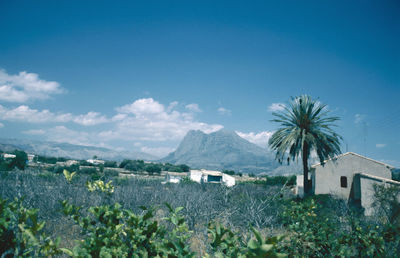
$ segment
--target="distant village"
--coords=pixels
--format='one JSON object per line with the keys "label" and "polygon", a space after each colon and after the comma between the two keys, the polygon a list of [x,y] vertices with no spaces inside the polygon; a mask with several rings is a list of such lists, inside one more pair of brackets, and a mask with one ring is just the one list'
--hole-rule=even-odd
{"label": "distant village", "polygon": [[[25,162],[27,168],[43,169],[57,173],[61,173],[64,168],[70,171],[81,171],[82,173],[91,174],[101,172],[115,176],[123,176],[156,179],[164,179],[161,184],[172,183],[179,183],[183,180],[189,180],[193,182],[202,183],[222,184],[228,187],[232,187],[238,182],[246,182],[266,180],[266,177],[260,177],[250,174],[235,173],[234,171],[230,170],[221,171],[201,169],[191,169],[186,164],[175,165],[168,163],[159,163],[150,161],[138,160],[125,160],[121,162],[103,160],[95,156],[91,159],[83,160],[68,159],[60,157],[49,157],[32,154],[26,154],[27,158]],[[12,153],[1,153],[2,160],[6,162],[16,159],[17,155]]]}
{"label": "distant village", "polygon": [[[186,180],[199,183],[222,184],[228,187],[234,187],[238,182],[267,181],[268,177],[250,175],[246,174],[236,173],[230,170],[221,171],[201,169],[192,169],[185,164],[175,165],[168,163],[161,163],[139,160],[124,160],[121,162],[103,160],[95,156],[91,159],[83,160],[78,160],[52,157],[48,157],[32,154],[26,154],[26,158],[25,162],[27,167],[43,169],[57,173],[61,173],[65,169],[72,171],[79,171],[86,174],[94,174],[99,172],[116,176],[120,176],[135,177],[161,180],[163,184],[171,183],[176,184]],[[372,206],[374,189],[373,188],[375,184],[392,185],[400,186],[399,178],[400,170],[389,165],[363,156],[352,152],[348,152],[340,155],[333,159],[328,160],[323,163],[318,163],[311,166],[308,181],[312,187],[312,194],[331,194],[359,206],[364,208],[366,215],[372,214]],[[303,175],[298,175],[294,178],[295,182],[293,192],[297,195],[303,197]],[[1,153],[1,160],[4,162],[15,160],[18,154],[8,153]]]}

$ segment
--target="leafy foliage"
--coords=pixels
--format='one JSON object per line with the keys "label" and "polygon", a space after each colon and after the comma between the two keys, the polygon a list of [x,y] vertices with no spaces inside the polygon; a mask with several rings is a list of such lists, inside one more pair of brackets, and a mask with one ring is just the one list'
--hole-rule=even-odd
{"label": "leafy foliage", "polygon": [[141,215],[136,215],[132,211],[125,209],[119,204],[92,207],[88,209],[89,215],[84,217],[81,212],[81,208],[72,205],[65,201],[62,203],[64,213],[72,217],[77,224],[81,227],[84,238],[82,241],[77,241],[77,245],[72,250],[64,249],[67,254],[74,257],[181,257],[194,257],[187,244],[189,233],[187,226],[183,217],[178,214],[181,208],[173,209],[169,206],[170,215],[162,220],[169,222],[173,230],[169,230],[166,226],[161,225],[158,221],[154,219],[154,210],[143,208],[145,214]]}
{"label": "leafy foliage", "polygon": [[7,201],[0,198],[0,253],[1,257],[45,257],[60,253],[58,247],[60,240],[58,239],[54,242],[42,232],[45,222],[40,222],[38,219],[38,209],[27,209],[22,204],[22,200],[16,200],[12,202]]}
{"label": "leafy foliage", "polygon": [[64,176],[68,183],[72,183],[71,182],[73,178],[76,174],[76,172],[74,172],[70,173],[68,170],[64,169],[63,172]]}
{"label": "leafy foliage", "polygon": [[14,169],[15,167],[21,170],[23,170],[25,169],[28,158],[26,153],[23,151],[16,150],[11,153],[17,157],[13,158],[5,159],[2,157],[0,159],[0,171],[9,171]]}
{"label": "leafy foliage", "polygon": [[[289,256],[300,257],[381,257],[388,254],[385,249],[385,243],[384,236],[386,230],[372,223],[366,223],[353,214],[347,217],[347,221],[343,220],[335,220],[338,219],[323,212],[325,210],[312,198],[308,198],[300,202],[291,201],[283,214],[282,218],[289,232],[288,237],[278,244],[280,250],[289,254]],[[338,228],[345,222],[346,227]]]}
{"label": "leafy foliage", "polygon": [[250,239],[247,244],[243,241],[238,232],[234,233],[230,229],[220,225],[219,223],[210,223],[209,226],[208,231],[212,238],[211,246],[215,257],[241,257],[239,258],[248,257],[286,257],[286,255],[281,253],[277,252],[277,244],[281,238],[277,237],[263,238],[259,231],[258,231],[252,227],[251,230],[254,234],[254,238]]}
{"label": "leafy foliage", "polygon": [[88,181],[86,185],[87,187],[90,192],[99,191],[105,193],[109,195],[113,193],[114,191],[114,187],[111,180],[109,182],[105,183],[104,181],[100,180],[93,181],[95,182]]}
{"label": "leafy foliage", "polygon": [[311,151],[315,151],[322,163],[325,159],[333,157],[337,154],[341,153],[340,148],[340,140],[343,138],[335,132],[332,128],[334,124],[340,118],[333,116],[329,116],[329,112],[324,104],[314,100],[309,95],[303,95],[292,99],[288,107],[285,105],[283,111],[272,113],[276,118],[271,121],[281,124],[281,128],[276,131],[271,137],[269,141],[270,148],[276,151],[276,158],[279,162],[295,160],[301,157],[302,159],[304,174],[304,187],[305,193],[309,193],[309,185],[307,180],[308,176],[308,161]]}

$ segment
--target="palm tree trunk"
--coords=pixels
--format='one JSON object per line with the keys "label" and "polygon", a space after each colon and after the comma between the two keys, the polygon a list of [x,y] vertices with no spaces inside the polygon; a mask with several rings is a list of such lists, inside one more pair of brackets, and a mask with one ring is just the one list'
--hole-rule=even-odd
{"label": "palm tree trunk", "polygon": [[308,158],[309,154],[308,151],[308,144],[306,143],[304,143],[302,153],[303,172],[303,182],[304,192],[304,196],[306,196],[310,194],[310,186],[308,178],[308,171],[309,173],[308,164]]}

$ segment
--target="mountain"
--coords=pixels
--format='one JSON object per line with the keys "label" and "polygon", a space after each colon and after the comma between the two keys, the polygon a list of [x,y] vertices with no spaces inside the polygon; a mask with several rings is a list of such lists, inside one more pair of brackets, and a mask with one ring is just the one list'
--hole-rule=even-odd
{"label": "mountain", "polygon": [[16,149],[26,151],[24,152],[47,156],[71,158],[72,159],[90,159],[95,155],[102,159],[119,161],[125,159],[136,159],[153,160],[157,159],[156,157],[146,153],[140,152],[125,152],[112,150],[107,148],[90,146],[76,145],[65,143],[52,142],[32,140],[22,139],[0,139],[0,149],[4,151],[12,151]]}
{"label": "mountain", "polygon": [[210,134],[206,134],[201,131],[191,131],[188,132],[176,150],[160,161],[164,162],[168,162],[176,164],[186,164],[194,168],[216,169],[218,170],[227,169],[239,172],[259,174],[290,174],[295,172],[293,166],[282,166],[274,160],[275,154],[248,141],[242,138],[234,132],[225,130],[221,130]]}

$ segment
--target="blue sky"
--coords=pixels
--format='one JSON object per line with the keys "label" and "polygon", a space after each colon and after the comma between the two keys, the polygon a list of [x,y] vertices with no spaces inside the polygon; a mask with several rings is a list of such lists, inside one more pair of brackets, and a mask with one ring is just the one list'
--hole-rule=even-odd
{"label": "blue sky", "polygon": [[175,148],[188,130],[199,129],[210,132],[223,128],[239,132],[244,137],[264,147],[268,138],[277,127],[270,121],[273,104],[287,102],[292,95],[309,94],[327,104],[334,114],[342,118],[337,128],[344,138],[343,151],[350,150],[400,167],[400,32],[400,2],[388,1],[261,1],[149,1],[145,3],[114,1],[0,1],[0,133],[2,137],[27,138],[103,146],[129,150],[140,150],[162,156]]}

